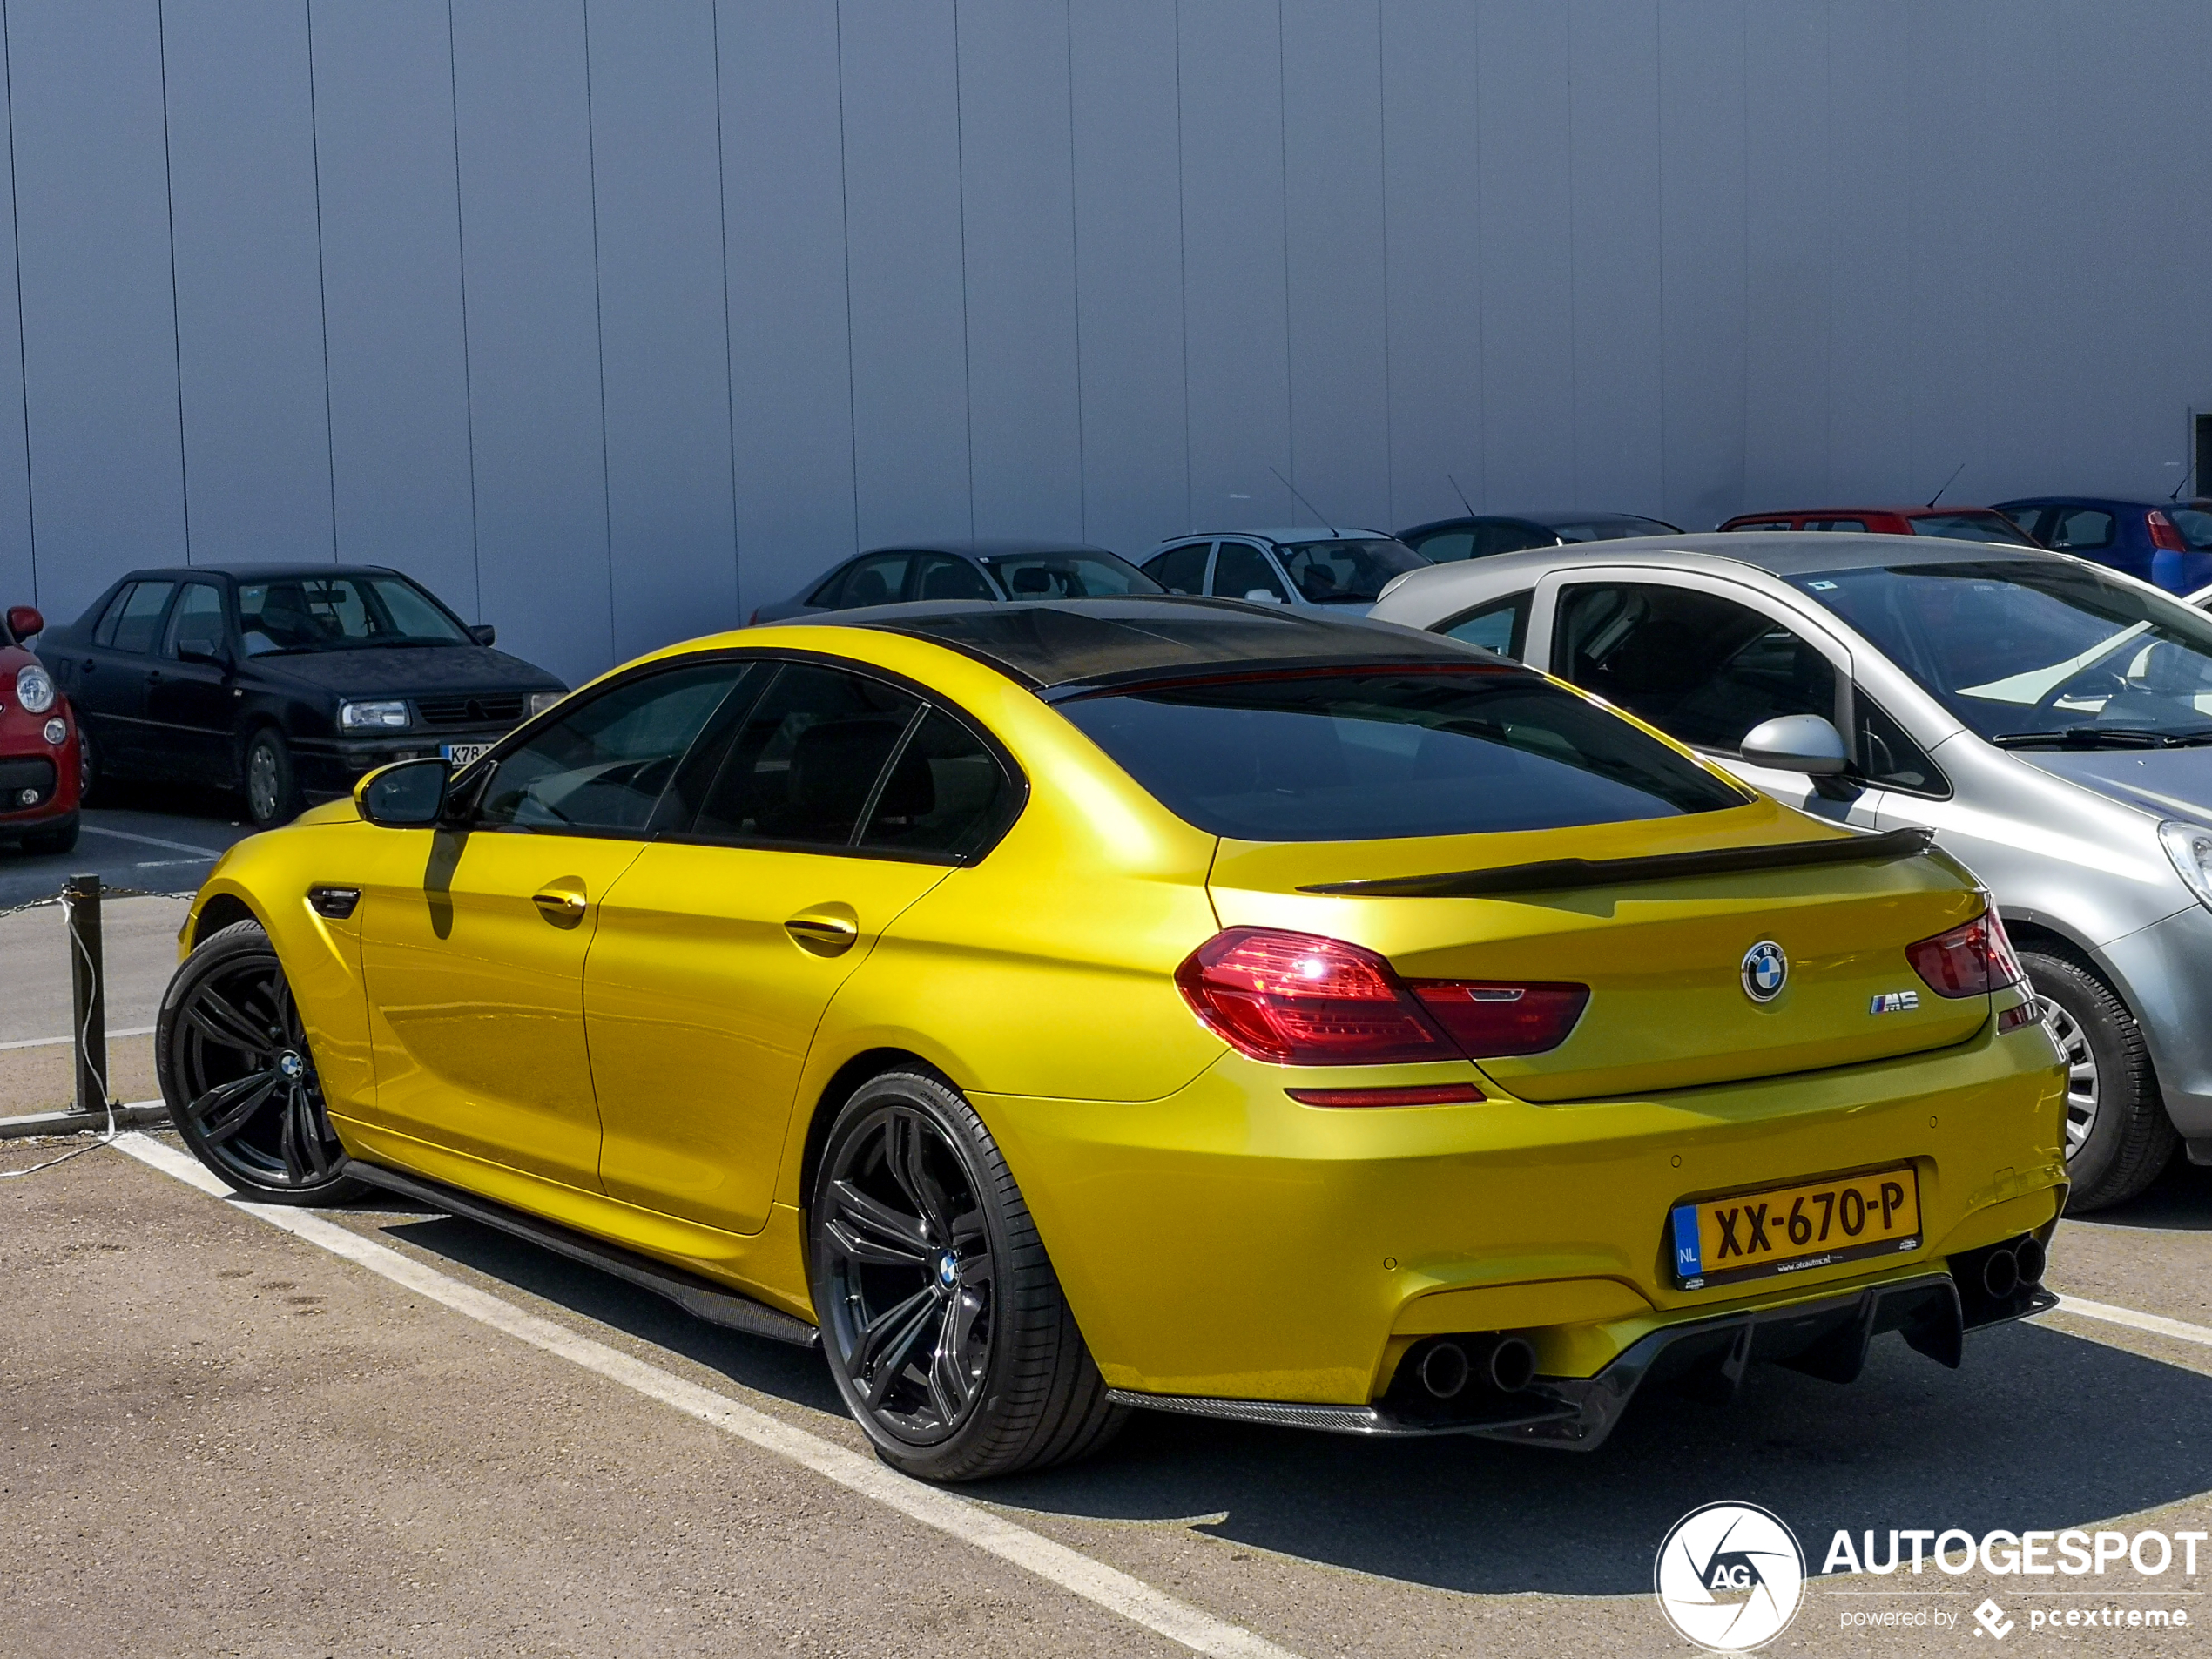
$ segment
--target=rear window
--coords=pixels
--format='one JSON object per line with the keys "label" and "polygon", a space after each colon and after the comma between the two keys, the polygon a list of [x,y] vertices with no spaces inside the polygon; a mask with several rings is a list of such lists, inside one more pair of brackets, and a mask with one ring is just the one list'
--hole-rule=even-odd
{"label": "rear window", "polygon": [[2033,544],[2013,523],[1999,513],[1978,513],[1920,514],[1907,519],[1911,533],[1919,536],[2020,545]]}
{"label": "rear window", "polygon": [[2212,512],[2189,508],[2169,508],[2165,509],[2171,523],[2185,539],[2192,550],[2212,550]]}
{"label": "rear window", "polygon": [[1259,841],[1355,840],[1545,829],[1667,817],[1740,806],[1751,797],[1591,702],[1521,671],[1452,669],[1272,674],[1143,688],[1069,700],[1058,709],[1177,816],[1213,834]]}

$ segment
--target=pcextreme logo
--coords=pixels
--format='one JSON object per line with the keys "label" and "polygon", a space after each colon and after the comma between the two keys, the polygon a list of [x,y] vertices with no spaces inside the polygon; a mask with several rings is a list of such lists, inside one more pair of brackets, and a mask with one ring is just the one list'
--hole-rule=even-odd
{"label": "pcextreme logo", "polygon": [[1787,1629],[1801,1604],[1805,1571],[1804,1556],[1793,1533],[1777,1515],[1757,1506],[1723,1501],[1694,1509],[1676,1522],[1660,1546],[1655,1566],[1655,1594],[1666,1617],[1682,1636],[1710,1652],[1748,1652],[1770,1642]]}

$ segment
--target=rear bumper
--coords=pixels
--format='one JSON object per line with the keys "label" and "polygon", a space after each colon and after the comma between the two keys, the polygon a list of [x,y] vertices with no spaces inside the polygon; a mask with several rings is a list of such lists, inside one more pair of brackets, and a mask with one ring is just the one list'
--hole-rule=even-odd
{"label": "rear bumper", "polygon": [[1875,1337],[1895,1331],[1914,1349],[1955,1369],[1967,1332],[2048,1311],[2060,1298],[2038,1286],[2021,1288],[1999,1304],[1966,1302],[1950,1272],[1914,1275],[1851,1291],[1682,1322],[1649,1332],[1589,1379],[1541,1378],[1515,1394],[1488,1396],[1465,1406],[1384,1402],[1358,1406],[1162,1396],[1109,1389],[1114,1403],[1180,1413],[1382,1438],[1460,1434],[1571,1450],[1594,1450],[1606,1440],[1642,1386],[1656,1380],[1683,1380],[1710,1400],[1730,1396],[1753,1360],[1777,1363],[1838,1382],[1857,1379]]}
{"label": "rear bumper", "polygon": [[[1427,1334],[1509,1332],[1534,1346],[1538,1374],[1558,1382],[1594,1379],[1651,1335],[1700,1321],[1764,1318],[1764,1311],[1944,1271],[1949,1257],[2048,1226],[2062,1200],[2061,1072],[2039,1025],[1998,1036],[1992,1023],[1967,1044],[1906,1059],[1631,1100],[1537,1107],[1509,1099],[1419,1109],[1330,1110],[1290,1102],[1283,1085],[1323,1081],[1227,1055],[1174,1096],[1136,1104],[971,1095],[1009,1160],[1107,1385],[1131,1395],[1365,1408],[1386,1399],[1400,1358]],[[1910,1163],[1919,1179],[1922,1244],[1907,1253],[1692,1292],[1672,1283],[1665,1218],[1676,1202],[1888,1163]],[[1404,1076],[1327,1081],[1411,1082]]]}

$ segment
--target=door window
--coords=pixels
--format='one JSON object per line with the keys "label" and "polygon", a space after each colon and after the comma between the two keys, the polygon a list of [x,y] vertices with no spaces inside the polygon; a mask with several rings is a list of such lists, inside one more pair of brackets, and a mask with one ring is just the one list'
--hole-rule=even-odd
{"label": "door window", "polygon": [[92,643],[102,647],[111,647],[120,618],[137,584],[125,583],[117,590],[105,607],[95,629]]}
{"label": "door window", "polygon": [[[842,848],[851,844],[885,771],[921,707],[921,699],[872,678],[811,664],[787,664],[737,726],[689,833],[717,840]],[[927,818],[934,806],[921,806],[919,787],[900,797],[907,819]],[[884,833],[895,833],[887,819]]]}
{"label": "door window", "polygon": [[1859,762],[1859,781],[1919,794],[1946,798],[1952,793],[1948,782],[1932,759],[1894,718],[1859,689],[1853,698],[1857,731],[1856,750]]}
{"label": "door window", "polygon": [[848,570],[834,599],[828,602],[839,609],[884,604],[898,602],[903,595],[912,554],[905,552],[873,555],[855,562]]}
{"label": "door window", "polygon": [[1288,597],[1264,554],[1256,546],[1241,543],[1224,542],[1221,544],[1213,575],[1212,590],[1217,596],[1235,598],[1258,597],[1264,601],[1287,602]]}
{"label": "door window", "polygon": [[185,585],[172,614],[164,638],[162,656],[176,658],[179,641],[186,642],[205,650],[220,647],[226,635],[222,592],[212,584],[194,582]]}
{"label": "door window", "polygon": [[651,821],[657,803],[693,740],[745,675],[744,664],[719,661],[668,670],[621,684],[585,703],[499,759],[475,812],[481,826],[601,834],[642,833]]}
{"label": "door window", "polygon": [[1470,528],[1458,528],[1437,532],[1409,543],[1426,558],[1436,563],[1465,561],[1474,556],[1475,546],[1475,531]]}
{"label": "door window", "polygon": [[1143,566],[1145,573],[1172,594],[1195,596],[1204,593],[1206,563],[1212,543],[1201,541],[1170,549],[1155,556]]}
{"label": "door window", "polygon": [[160,618],[176,584],[167,581],[143,581],[133,585],[121,604],[109,643],[118,651],[142,653],[152,651],[155,644]]}
{"label": "door window", "polygon": [[879,791],[860,846],[888,851],[965,856],[979,850],[994,837],[1013,800],[1012,786],[998,759],[970,729],[942,710],[933,708],[908,738]]}
{"label": "door window", "polygon": [[1437,630],[1449,637],[1518,660],[1524,655],[1527,625],[1534,591],[1526,590],[1480,606]]}
{"label": "door window", "polygon": [[2049,530],[2047,544],[2053,549],[2078,551],[2111,547],[2114,538],[2114,518],[2111,513],[2094,509],[2059,509]]}
{"label": "door window", "polygon": [[1693,590],[1654,584],[1592,583],[1570,586],[1563,591],[1554,655],[1554,671],[1647,720],[1682,741],[1709,749],[1733,752],[1750,729],[1777,716],[1808,713],[1835,718],[1838,682],[1834,668],[1818,650],[1777,621],[1742,604]]}
{"label": "door window", "polygon": [[1497,520],[1485,523],[1477,530],[1473,556],[1480,557],[1557,544],[1559,538],[1549,529],[1535,524],[1509,520]]}
{"label": "door window", "polygon": [[2009,509],[2000,509],[2023,533],[2047,546],[2051,519],[2057,509],[2047,507],[2020,506]]}
{"label": "door window", "polygon": [[926,555],[921,560],[914,590],[917,600],[992,600],[997,597],[977,568],[967,560],[943,555]]}

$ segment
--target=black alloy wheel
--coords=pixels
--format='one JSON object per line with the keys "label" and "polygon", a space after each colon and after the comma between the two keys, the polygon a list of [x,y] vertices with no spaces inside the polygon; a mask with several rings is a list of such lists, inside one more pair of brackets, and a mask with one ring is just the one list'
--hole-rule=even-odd
{"label": "black alloy wheel", "polygon": [[247,744],[243,760],[244,792],[247,817],[257,830],[273,828],[289,821],[300,809],[292,759],[283,735],[273,727],[264,726],[253,732]]}
{"label": "black alloy wheel", "polygon": [[2067,1212],[2078,1214],[2125,1202],[2150,1184],[2168,1163],[2180,1138],[2165,1109],[2141,1027],[2116,993],[2083,962],[2050,951],[2026,948],[2020,952],[2044,1025],[2067,1067],[2063,1143],[2070,1186]]}
{"label": "black alloy wheel", "polygon": [[963,1096],[939,1079],[916,1072],[893,1072],[866,1082],[841,1107],[827,1137],[813,1188],[809,1233],[814,1301],[833,1375],[849,1408],[887,1463],[923,1479],[970,1480],[1069,1460],[1100,1448],[1117,1430],[1126,1413],[1111,1405],[1017,1188],[988,1130]]}
{"label": "black alloy wheel", "polygon": [[304,1026],[277,954],[259,922],[246,920],[224,927],[199,944],[172,978],[164,997],[156,1033],[157,1069],[173,1124],[189,1150],[217,1176],[256,1197],[304,1204],[341,1201],[366,1189],[341,1173],[345,1156],[328,1123]]}

